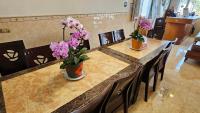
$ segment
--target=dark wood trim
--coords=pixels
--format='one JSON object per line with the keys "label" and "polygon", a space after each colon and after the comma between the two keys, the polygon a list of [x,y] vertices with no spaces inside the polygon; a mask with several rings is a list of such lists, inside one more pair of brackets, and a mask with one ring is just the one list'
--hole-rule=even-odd
{"label": "dark wood trim", "polygon": [[132,62],[140,62],[138,60],[134,58],[123,54],[117,51],[113,50],[109,48],[100,48],[99,51],[100,51],[115,58],[124,62],[129,63],[127,64],[132,64]]}
{"label": "dark wood trim", "polygon": [[101,48],[100,51],[106,53],[106,54],[110,54],[111,56],[116,58],[127,63],[138,62],[139,62],[139,60],[131,56],[124,54],[120,52],[106,47],[107,48]]}

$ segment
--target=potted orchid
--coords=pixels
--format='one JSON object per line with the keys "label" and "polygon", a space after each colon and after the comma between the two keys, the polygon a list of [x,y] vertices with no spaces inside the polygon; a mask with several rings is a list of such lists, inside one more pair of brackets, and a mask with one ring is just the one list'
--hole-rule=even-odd
{"label": "potted orchid", "polygon": [[140,18],[139,23],[139,30],[140,34],[147,36],[148,32],[148,31],[152,29],[152,21],[151,23],[150,19],[142,18]]}
{"label": "potted orchid", "polygon": [[141,32],[141,29],[150,29],[152,28],[152,24],[151,23],[148,19],[142,18],[137,19],[137,17],[135,20],[134,27],[136,30],[130,35],[132,39],[132,49],[139,50],[141,50],[143,48],[143,44],[145,41],[145,39],[143,35],[145,35],[145,33]]}
{"label": "potted orchid", "polygon": [[62,22],[63,26],[63,39],[64,37],[64,31],[66,27],[74,31],[71,35],[70,34],[69,40],[65,41],[64,40],[60,42],[52,42],[50,45],[50,47],[53,53],[51,54],[58,59],[62,59],[63,62],[62,63],[60,66],[61,69],[65,69],[67,73],[67,76],[64,77],[70,79],[74,79],[81,78],[83,75],[83,71],[82,73],[83,67],[83,61],[87,60],[88,58],[88,56],[84,54],[86,52],[87,48],[81,48],[80,45],[83,45],[84,40],[88,40],[89,36],[89,34],[87,31],[79,21],[71,17],[68,17],[67,19]]}

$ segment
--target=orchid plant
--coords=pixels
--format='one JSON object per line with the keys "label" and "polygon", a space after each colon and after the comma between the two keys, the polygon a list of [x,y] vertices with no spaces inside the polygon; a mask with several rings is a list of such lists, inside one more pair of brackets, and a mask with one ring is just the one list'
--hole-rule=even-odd
{"label": "orchid plant", "polygon": [[[74,31],[71,35],[70,34],[69,40],[65,41],[64,40],[60,42],[52,42],[50,45],[50,49],[54,52],[52,53],[53,57],[54,57],[58,59],[63,59],[63,62],[60,67],[62,69],[67,68],[65,67],[69,65],[71,66],[75,66],[84,61],[88,59],[88,56],[83,54],[86,52],[87,48],[83,48],[79,46],[83,45],[84,40],[88,40],[89,38],[89,34],[88,32],[79,21],[71,17],[68,17],[66,20],[62,21],[63,29],[64,31],[66,27]],[[64,34],[63,32],[63,36],[64,38]]]}
{"label": "orchid plant", "polygon": [[[132,38],[142,42],[144,42],[144,38],[139,32],[139,28],[145,29],[148,30],[152,29],[152,24],[150,20],[145,18],[140,17],[139,19],[137,18],[135,18],[134,28],[136,29],[133,33],[132,32],[130,36],[132,37]],[[138,24],[137,22],[138,20]]]}
{"label": "orchid plant", "polygon": [[148,19],[144,18],[140,18],[139,23],[139,27],[143,29],[149,30],[152,29],[152,22]]}

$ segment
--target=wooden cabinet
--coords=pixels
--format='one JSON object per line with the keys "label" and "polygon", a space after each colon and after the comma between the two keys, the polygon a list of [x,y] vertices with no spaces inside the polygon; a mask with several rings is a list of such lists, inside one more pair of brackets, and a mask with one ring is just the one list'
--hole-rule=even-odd
{"label": "wooden cabinet", "polygon": [[185,59],[185,62],[188,58],[193,59],[199,61],[200,61],[200,41],[196,42],[192,45],[191,51],[190,49],[186,54]]}
{"label": "wooden cabinet", "polygon": [[199,17],[186,17],[188,18],[184,17],[167,17],[166,21],[166,25],[165,32],[163,38],[165,40],[169,40],[171,41],[176,39],[176,38],[178,39],[176,43],[176,44],[180,44],[184,39],[186,36],[191,35],[191,32],[194,24],[197,19],[199,19]]}

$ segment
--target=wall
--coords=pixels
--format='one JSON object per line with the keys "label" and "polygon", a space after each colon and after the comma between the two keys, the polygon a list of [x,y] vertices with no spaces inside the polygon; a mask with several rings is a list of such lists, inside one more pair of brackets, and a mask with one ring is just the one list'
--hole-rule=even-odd
{"label": "wall", "polygon": [[[92,48],[97,47],[99,46],[99,42],[98,35],[100,33],[111,31],[119,29],[124,29],[125,31],[126,37],[129,37],[129,35],[133,30],[133,22],[130,21],[130,9],[131,8],[127,7],[125,12],[123,5],[120,1],[116,4],[120,3],[121,5],[115,5],[109,9],[104,9],[97,12],[99,13],[89,14],[70,14],[74,12],[72,11],[67,13],[59,16],[58,14],[49,16],[40,16],[10,17],[6,17],[0,18],[0,29],[3,28],[8,28],[10,31],[10,33],[0,33],[0,43],[5,42],[17,40],[23,40],[25,44],[26,48],[30,48],[48,44],[53,41],[58,41],[62,40],[62,29],[61,20],[65,19],[66,17],[71,16],[75,18],[80,20],[81,24],[82,22],[91,34],[90,39],[90,44]],[[101,0],[103,1],[100,3],[106,5],[109,1],[111,4],[111,1],[114,3],[113,0]],[[88,4],[87,11],[91,8],[95,9],[95,6]],[[7,15],[8,16],[15,14],[13,13],[8,13],[2,14],[2,11],[0,14],[4,15],[3,16]],[[100,0],[92,0],[95,1],[98,5]],[[10,7],[8,8],[3,7],[9,12]],[[102,10],[104,10],[110,12],[112,13],[105,13],[104,12],[104,11]],[[78,8],[78,10],[82,10],[82,6],[81,8]],[[7,2],[9,3],[11,1],[10,0]],[[98,7],[96,9],[100,10]],[[87,1],[89,0],[85,0],[83,1]],[[73,3],[75,2],[71,2],[71,4]],[[50,11],[48,12],[52,12],[54,11]],[[130,3],[131,0],[128,2]]]}
{"label": "wall", "polygon": [[127,12],[128,10],[127,8],[123,7],[123,4],[124,0],[20,0],[16,1],[10,0],[0,0],[0,17],[4,17],[23,16],[34,16],[53,15],[58,15],[75,14],[79,14],[98,13],[103,13],[122,12]]}

